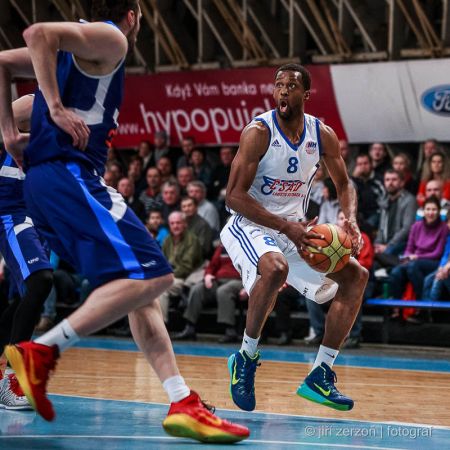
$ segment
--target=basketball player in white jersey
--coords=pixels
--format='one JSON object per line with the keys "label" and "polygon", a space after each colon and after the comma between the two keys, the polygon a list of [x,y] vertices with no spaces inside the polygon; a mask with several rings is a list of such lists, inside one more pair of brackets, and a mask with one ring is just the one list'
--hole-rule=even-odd
{"label": "basketball player in white jersey", "polygon": [[351,410],[354,401],[338,392],[334,384],[336,378],[332,368],[340,347],[350,330],[361,305],[363,294],[369,274],[354,258],[338,273],[324,274],[315,271],[299,256],[299,250],[311,244],[309,240],[318,236],[307,230],[307,223],[303,222],[307,208],[312,180],[321,160],[328,170],[337,190],[340,205],[346,217],[345,227],[352,240],[352,255],[358,254],[362,240],[356,221],[356,194],[340,154],[339,143],[334,131],[314,117],[304,113],[304,104],[310,97],[310,73],[299,64],[287,64],[277,70],[275,76],[274,96],[276,108],[260,115],[247,125],[241,134],[239,150],[233,162],[227,189],[226,203],[233,213],[221,233],[221,239],[242,278],[243,284],[250,296],[242,349],[229,357],[228,364],[231,379],[230,389],[234,403],[242,409],[250,411],[255,408],[254,378],[260,355],[257,347],[262,328],[274,306],[279,288],[287,282],[308,298],[319,303],[333,300],[328,313],[324,338],[311,372],[297,390],[297,394],[312,401],[340,410]]}

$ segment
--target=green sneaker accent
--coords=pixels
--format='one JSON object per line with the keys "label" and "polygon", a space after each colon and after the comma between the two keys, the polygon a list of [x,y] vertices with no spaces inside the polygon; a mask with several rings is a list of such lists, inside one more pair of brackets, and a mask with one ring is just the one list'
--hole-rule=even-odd
{"label": "green sneaker accent", "polygon": [[313,402],[329,407],[337,410],[346,411],[350,409],[348,405],[344,405],[335,403],[323,397],[311,389],[304,383],[297,389],[296,393],[297,395],[306,399]]}

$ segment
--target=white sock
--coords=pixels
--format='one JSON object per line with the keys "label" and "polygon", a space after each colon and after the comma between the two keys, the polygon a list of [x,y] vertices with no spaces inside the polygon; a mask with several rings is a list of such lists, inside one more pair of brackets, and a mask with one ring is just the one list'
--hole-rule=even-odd
{"label": "white sock", "polygon": [[170,403],[178,402],[190,395],[190,390],[186,384],[184,378],[179,375],[170,377],[163,382],[163,387],[167,394],[168,394]]}
{"label": "white sock", "polygon": [[80,340],[79,336],[75,332],[70,324],[66,318],[64,320],[47,332],[34,341],[39,344],[50,346],[57,345],[61,353],[66,349],[71,346],[75,343]]}
{"label": "white sock", "polygon": [[339,353],[339,350],[337,350],[321,345],[320,344],[319,350],[312,368],[311,371],[322,364],[322,362],[326,363],[331,369]]}
{"label": "white sock", "polygon": [[255,356],[257,349],[258,343],[260,338],[253,338],[249,337],[244,330],[244,334],[242,343],[240,351],[241,351],[245,350],[249,356],[253,358]]}

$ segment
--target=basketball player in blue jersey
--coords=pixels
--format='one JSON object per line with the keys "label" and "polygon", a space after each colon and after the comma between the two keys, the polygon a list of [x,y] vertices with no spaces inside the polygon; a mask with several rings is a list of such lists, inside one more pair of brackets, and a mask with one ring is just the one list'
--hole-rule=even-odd
{"label": "basketball player in blue jersey", "polygon": [[170,340],[163,321],[159,304],[156,299],[173,283],[172,270],[156,243],[139,220],[116,191],[106,186],[102,178],[107,154],[107,142],[117,126],[116,120],[122,99],[124,76],[124,58],[136,40],[141,14],[138,0],[93,1],[93,23],[45,23],[33,25],[23,33],[27,48],[0,52],[0,123],[5,143],[16,159],[20,159],[23,141],[11,118],[9,80],[18,75],[35,75],[39,86],[33,106],[30,141],[24,152],[23,160],[26,171],[25,196],[30,213],[54,251],[88,278],[94,290],[82,306],[65,320],[35,341],[6,347],[5,352],[30,403],[47,421],[54,418],[53,408],[46,394],[47,382],[61,352],[84,336],[89,335],[128,314],[133,336],[162,382],[171,402],[169,413],[162,425],[169,434],[211,442],[235,442],[249,437],[249,429],[220,419],[207,409],[197,394],[188,388],[178,370]]}
{"label": "basketball player in blue jersey", "polygon": [[307,224],[303,222],[307,208],[312,180],[321,160],[328,170],[337,190],[339,201],[347,219],[345,226],[351,237],[353,256],[360,251],[361,237],[356,221],[356,195],[340,153],[338,140],[333,130],[314,117],[304,113],[304,104],[310,97],[310,74],[304,67],[296,64],[289,64],[279,68],[275,75],[274,97],[277,107],[255,118],[242,132],[239,150],[233,162],[227,189],[226,203],[233,213],[221,233],[221,239],[242,277],[243,284],[250,296],[242,349],[230,356],[228,364],[231,380],[230,389],[234,403],[242,409],[250,411],[255,408],[254,378],[260,355],[257,347],[262,328],[274,306],[279,289],[287,282],[308,298],[319,303],[333,300],[327,316],[325,335],[312,369],[303,383],[297,390],[297,394],[309,400],[340,410],[351,410],[353,401],[339,392],[334,385],[336,378],[332,368],[342,343],[350,331],[360,307],[368,276],[367,272],[353,257],[342,271],[325,275],[315,271],[299,256],[299,250],[311,244],[310,239],[319,236],[307,230]]}
{"label": "basketball player in blue jersey", "polygon": [[[10,155],[4,149],[0,154],[0,252],[3,256],[12,276],[12,282],[20,296],[9,304],[0,316],[0,356],[6,344],[13,344],[30,339],[52,285],[52,268],[33,223],[27,212],[23,194],[23,185],[24,175]],[[14,373],[8,367],[3,375],[0,371],[0,408],[11,409],[30,409],[30,404],[19,387]],[[24,96],[13,103],[14,119],[22,131],[29,131],[29,120],[34,96]]]}

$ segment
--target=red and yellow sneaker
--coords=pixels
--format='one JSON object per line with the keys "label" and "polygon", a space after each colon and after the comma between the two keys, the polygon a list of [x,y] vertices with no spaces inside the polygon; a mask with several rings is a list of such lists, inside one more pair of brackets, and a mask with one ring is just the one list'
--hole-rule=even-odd
{"label": "red and yellow sneaker", "polygon": [[237,425],[222,419],[215,415],[213,409],[202,402],[197,392],[191,391],[190,395],[181,401],[171,404],[167,417],[163,422],[163,426],[166,432],[173,436],[191,438],[202,442],[217,443],[234,443],[248,438],[250,434],[249,429],[243,426]]}
{"label": "red and yellow sneaker", "polygon": [[50,372],[55,368],[59,353],[58,349],[56,345],[51,347],[36,343],[32,342],[22,342],[16,345],[8,345],[5,349],[5,354],[12,368],[15,372],[16,376],[23,391],[31,405],[45,420],[50,421],[54,419],[55,415],[52,405],[46,395],[46,388]]}

